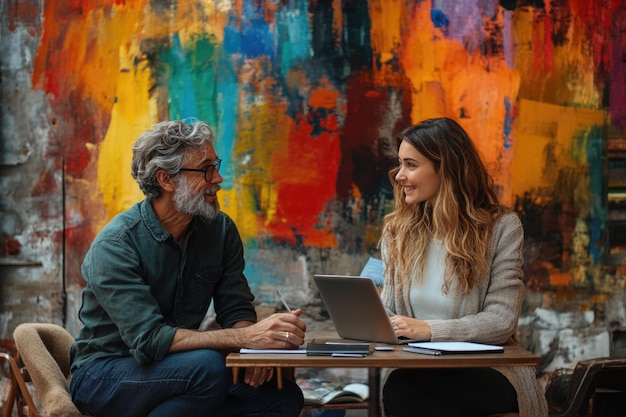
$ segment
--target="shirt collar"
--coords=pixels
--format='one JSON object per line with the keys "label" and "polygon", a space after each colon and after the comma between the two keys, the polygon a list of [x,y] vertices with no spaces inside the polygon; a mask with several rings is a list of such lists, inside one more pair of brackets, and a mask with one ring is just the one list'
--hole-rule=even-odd
{"label": "shirt collar", "polygon": [[[153,208],[149,199],[145,199],[140,205],[141,216],[145,225],[155,240],[160,241],[164,241],[171,237],[173,237],[171,233],[164,229]],[[194,216],[188,228],[187,234],[190,234],[196,231],[198,227],[197,222],[201,220]]]}
{"label": "shirt collar", "polygon": [[160,241],[164,241],[173,235],[164,229],[155,213],[150,200],[149,199],[145,199],[140,206],[141,217],[146,227],[149,231],[155,240]]}

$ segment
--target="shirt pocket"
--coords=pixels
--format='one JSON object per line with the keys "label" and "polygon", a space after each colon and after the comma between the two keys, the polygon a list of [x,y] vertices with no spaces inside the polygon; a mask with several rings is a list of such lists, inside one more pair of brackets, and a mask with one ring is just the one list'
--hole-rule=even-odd
{"label": "shirt pocket", "polygon": [[191,288],[191,311],[204,314],[207,310],[209,306],[215,290],[215,288],[222,274],[222,268],[218,264],[213,266],[207,266],[193,276],[193,280]]}

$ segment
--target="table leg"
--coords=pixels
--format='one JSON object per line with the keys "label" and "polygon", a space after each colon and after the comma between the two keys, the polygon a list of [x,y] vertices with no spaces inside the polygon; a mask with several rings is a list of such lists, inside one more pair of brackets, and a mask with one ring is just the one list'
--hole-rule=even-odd
{"label": "table leg", "polygon": [[277,387],[278,389],[282,389],[282,368],[280,367],[276,367],[275,370],[276,371]]}
{"label": "table leg", "polygon": [[238,367],[234,367],[232,368],[233,378],[233,384],[237,384],[238,383],[238,379],[239,369]]}
{"label": "table leg", "polygon": [[369,417],[381,417],[381,411],[379,398],[380,388],[380,368],[372,367],[374,368],[368,368],[369,401],[368,411]]}

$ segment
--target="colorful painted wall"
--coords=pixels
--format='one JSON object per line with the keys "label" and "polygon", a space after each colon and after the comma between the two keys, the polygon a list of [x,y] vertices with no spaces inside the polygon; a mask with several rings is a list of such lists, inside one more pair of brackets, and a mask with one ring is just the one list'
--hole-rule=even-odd
{"label": "colorful painted wall", "polygon": [[[6,263],[51,252],[63,266],[51,274],[13,265],[2,269],[7,277],[42,276],[53,283],[59,275],[68,298],[47,313],[61,311],[73,325],[81,285],[80,262],[96,232],[111,218],[143,197],[130,175],[131,144],[141,131],[163,119],[197,117],[215,127],[224,183],[219,197],[223,210],[235,219],[246,245],[248,279],[261,302],[273,302],[273,287],[283,285],[290,297],[304,304],[312,298],[310,276],[318,271],[357,274],[376,245],[382,216],[390,209],[391,196],[386,173],[396,161],[394,135],[404,127],[428,117],[445,116],[457,119],[471,134],[495,178],[500,197],[523,215],[526,233],[526,275],[530,308],[551,308],[585,290],[584,302],[573,307],[575,311],[592,310],[622,286],[623,275],[607,272],[603,260],[607,250],[606,129],[626,130],[626,78],[624,68],[626,12],[625,0],[432,1],[370,0],[196,0],[26,0],[2,2],[3,102],[4,186],[22,190],[5,196],[4,209],[23,224],[2,220]],[[7,316],[6,301],[3,319],[9,330],[25,314]],[[18,213],[21,192],[28,213]],[[28,163],[11,163],[27,154]],[[26,138],[32,152],[19,145]],[[50,210],[51,201],[63,209]]]}

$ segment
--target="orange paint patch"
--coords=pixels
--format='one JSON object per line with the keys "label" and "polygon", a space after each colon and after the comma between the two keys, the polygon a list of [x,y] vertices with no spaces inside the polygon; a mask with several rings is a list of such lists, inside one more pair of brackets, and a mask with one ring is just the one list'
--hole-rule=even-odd
{"label": "orange paint patch", "polygon": [[321,108],[332,109],[336,108],[339,95],[339,91],[322,88],[319,88],[312,91],[309,101],[309,105],[314,108]]}
{"label": "orange paint patch", "polygon": [[393,60],[396,55],[398,46],[400,43],[403,27],[402,20],[408,15],[406,8],[405,3],[397,0],[377,0],[370,3],[370,12],[372,49],[380,56],[380,62],[384,64]]}
{"label": "orange paint patch", "polygon": [[567,286],[571,284],[572,277],[573,276],[569,273],[554,272],[550,274],[549,279],[551,286],[557,287],[560,286]]}

